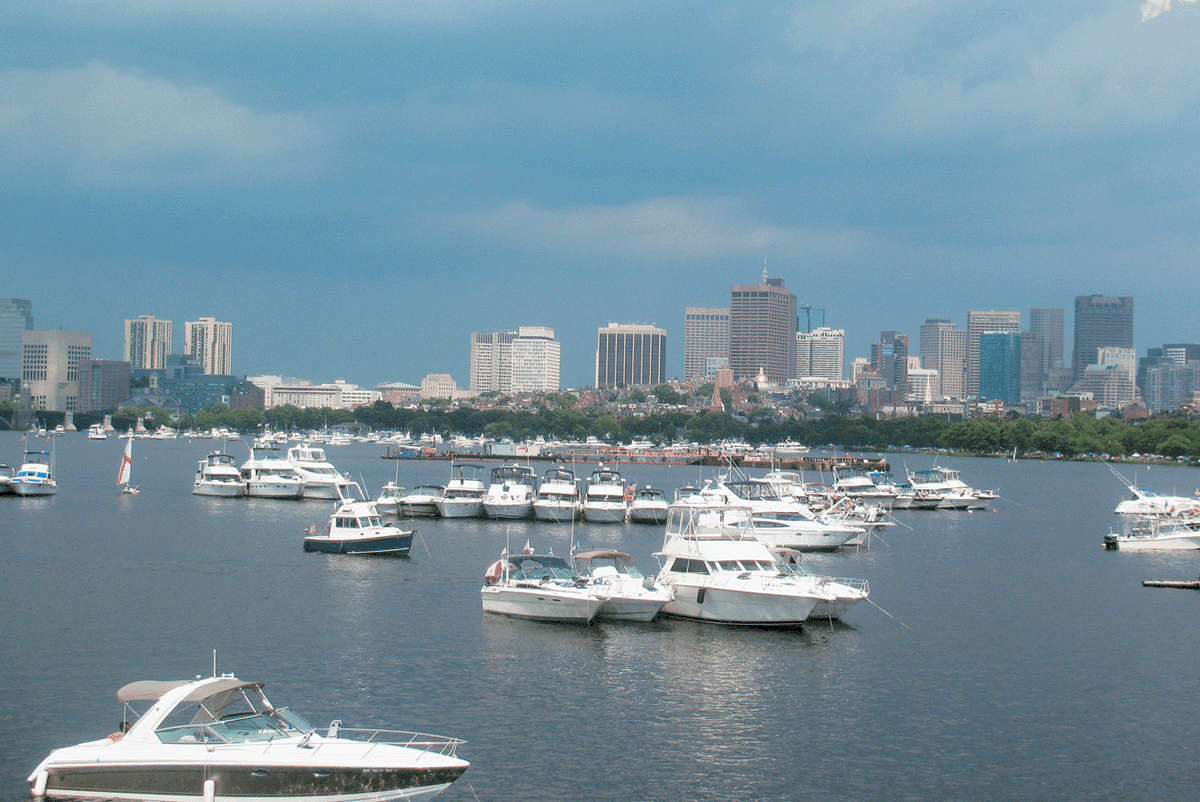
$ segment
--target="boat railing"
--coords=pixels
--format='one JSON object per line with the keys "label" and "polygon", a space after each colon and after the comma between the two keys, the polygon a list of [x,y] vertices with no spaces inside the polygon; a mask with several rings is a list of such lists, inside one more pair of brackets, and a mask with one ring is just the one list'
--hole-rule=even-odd
{"label": "boat railing", "polygon": [[337,738],[381,745],[399,746],[451,756],[455,754],[458,747],[467,742],[461,739],[446,736],[404,731],[376,729],[339,727],[335,731]]}

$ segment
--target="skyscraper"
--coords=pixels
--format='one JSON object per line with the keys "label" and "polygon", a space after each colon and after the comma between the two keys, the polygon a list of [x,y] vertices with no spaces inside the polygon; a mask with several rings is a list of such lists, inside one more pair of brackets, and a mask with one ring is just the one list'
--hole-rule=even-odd
{"label": "skyscraper", "polygon": [[130,363],[132,369],[151,369],[160,370],[166,368],[166,359],[172,350],[173,329],[171,321],[158,319],[152,315],[141,315],[135,320],[125,319],[124,360]]}
{"label": "skyscraper", "polygon": [[998,400],[1010,405],[1019,403],[1021,399],[1021,372],[1022,340],[1020,332],[1006,331],[984,331],[979,336],[979,385],[978,396],[981,401]]}
{"label": "skyscraper", "polygon": [[708,359],[713,358],[728,360],[730,351],[730,308],[707,308],[687,307],[685,314],[685,349],[684,378],[706,378]]}
{"label": "skyscraper", "polygon": [[878,343],[872,344],[872,367],[887,383],[889,389],[906,389],[909,351],[908,336],[895,331],[882,331]]}
{"label": "skyscraper", "polygon": [[785,288],[783,278],[769,278],[764,268],[763,283],[754,285],[735,285],[731,287],[730,320],[730,366],[736,379],[751,379],[762,371],[770,382],[782,385],[795,376],[796,363],[795,352],[796,345],[797,307],[795,296]]}
{"label": "skyscraper", "polygon": [[0,298],[0,380],[14,380],[20,378],[22,370],[23,332],[33,329],[32,303],[28,300],[9,298]]}
{"label": "skyscraper", "polygon": [[517,332],[481,332],[471,334],[470,389],[474,392],[556,392],[560,386],[561,345],[554,339],[555,331],[547,327],[530,326],[519,328]]}
{"label": "skyscraper", "polygon": [[609,323],[607,327],[598,329],[598,342],[596,356],[595,387],[637,386],[656,385],[664,381],[666,356],[666,331],[653,325]]}
{"label": "skyscraper", "polygon": [[834,380],[843,380],[845,376],[845,331],[821,327],[809,332],[798,332],[796,336],[797,340],[797,359],[796,378],[819,377]]}
{"label": "skyscraper", "polygon": [[1098,364],[1098,350],[1103,347],[1133,348],[1133,297],[1113,297],[1093,295],[1088,296],[1077,296],[1075,300],[1074,329],[1074,342],[1072,366],[1077,380],[1081,378],[1089,365]]}
{"label": "skyscraper", "polygon": [[979,396],[980,344],[980,335],[984,332],[1020,332],[1020,313],[1015,311],[970,311],[968,317],[967,383],[966,390],[967,396]]}
{"label": "skyscraper", "polygon": [[948,318],[930,318],[920,327],[920,356],[923,368],[937,370],[938,377],[932,391],[937,398],[965,398],[968,340],[968,332],[957,328]]}
{"label": "skyscraper", "polygon": [[1030,310],[1029,331],[1039,336],[1041,344],[1040,368],[1043,374],[1048,375],[1051,370],[1063,366],[1064,310],[1060,308],[1035,308]]}
{"label": "skyscraper", "polygon": [[186,322],[184,349],[185,354],[194,357],[206,375],[231,375],[232,331],[232,324],[228,322],[219,322],[211,317],[202,317],[198,320]]}
{"label": "skyscraper", "polygon": [[81,363],[90,360],[92,355],[92,333],[57,330],[26,330],[22,336],[22,393],[28,392],[32,410],[79,411],[79,370]]}

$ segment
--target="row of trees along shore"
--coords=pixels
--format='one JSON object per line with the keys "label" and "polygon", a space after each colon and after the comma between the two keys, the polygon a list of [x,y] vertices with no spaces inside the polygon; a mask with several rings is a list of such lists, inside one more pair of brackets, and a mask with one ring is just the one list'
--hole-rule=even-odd
{"label": "row of trees along shore", "polygon": [[[616,417],[612,413],[573,409],[569,398],[565,404],[528,411],[466,408],[445,409],[435,404],[399,409],[384,401],[355,410],[307,409],[285,406],[269,410],[231,409],[220,403],[203,412],[171,420],[162,408],[123,408],[114,415],[114,426],[123,430],[144,416],[148,428],[164,425],[203,431],[221,427],[250,434],[266,426],[275,431],[315,430],[353,422],[373,429],[496,438],[582,440],[592,436],[613,444],[643,437],[663,444],[682,440],[704,444],[733,439],[756,445],[792,440],[812,446],[831,445],[850,450],[880,450],[906,446],[919,449],[945,449],[976,454],[1055,453],[1070,457],[1104,455],[1115,457],[1150,454],[1172,457],[1200,457],[1200,424],[1181,417],[1154,418],[1131,425],[1113,417],[1098,418],[1085,414],[1049,421],[1033,418],[986,418],[952,421],[941,415],[884,420],[830,413],[820,417],[778,421],[771,409],[757,409],[746,418],[721,412],[670,411],[659,414]],[[102,415],[76,414],[75,423],[82,429]]]}

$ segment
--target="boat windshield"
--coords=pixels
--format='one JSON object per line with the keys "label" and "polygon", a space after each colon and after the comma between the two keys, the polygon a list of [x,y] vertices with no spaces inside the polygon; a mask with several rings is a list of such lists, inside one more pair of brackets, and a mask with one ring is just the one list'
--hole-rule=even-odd
{"label": "boat windshield", "polygon": [[168,715],[155,732],[162,743],[249,743],[295,737],[314,731],[314,726],[297,713],[287,708],[277,709],[271,707],[264,696],[239,689],[235,694],[214,696],[199,703],[181,706]]}

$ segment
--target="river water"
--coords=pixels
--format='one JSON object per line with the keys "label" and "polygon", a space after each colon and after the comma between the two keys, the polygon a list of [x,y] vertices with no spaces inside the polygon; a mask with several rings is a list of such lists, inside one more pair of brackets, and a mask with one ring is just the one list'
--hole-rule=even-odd
{"label": "river water", "polygon": [[[73,434],[56,440],[59,495],[45,499],[0,498],[0,738],[0,801],[27,799],[26,776],[52,748],[104,736],[121,718],[116,689],[131,680],[186,678],[211,672],[214,648],[219,670],[266,682],[269,696],[314,720],[438,733],[467,739],[460,752],[473,766],[442,798],[454,800],[742,800],[1185,799],[1199,788],[1200,594],[1140,587],[1142,579],[1195,579],[1200,553],[1114,553],[1100,548],[1123,488],[1103,464],[953,458],[945,461],[976,487],[998,487],[1002,498],[989,513],[897,512],[898,523],[869,549],[810,557],[814,570],[870,580],[874,605],[860,604],[839,625],[811,625],[800,632],[739,629],[676,620],[577,627],[522,622],[480,612],[481,573],[508,542],[566,553],[571,543],[620,547],[651,574],[662,527],[422,520],[411,560],[305,554],[302,530],[327,518],[331,503],[199,498],[189,493],[196,462],[215,446],[211,441],[136,441],[133,498],[116,493],[115,480],[123,441]],[[395,477],[406,487],[448,479],[449,463],[382,460],[383,446],[328,447],[329,459],[374,490]],[[626,479],[671,490],[704,478],[700,468],[628,465]],[[1191,493],[1200,479],[1194,468],[1136,468],[1138,484]],[[24,443],[0,433],[0,462],[18,463]],[[932,457],[890,455],[894,469],[931,467]]]}

